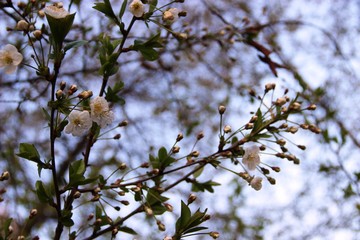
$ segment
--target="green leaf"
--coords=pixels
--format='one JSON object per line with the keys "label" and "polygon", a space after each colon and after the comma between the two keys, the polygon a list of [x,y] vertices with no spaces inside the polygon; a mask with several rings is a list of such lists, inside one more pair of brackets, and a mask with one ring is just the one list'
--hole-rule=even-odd
{"label": "green leaf", "polygon": [[158,33],[150,38],[145,42],[144,42],[137,40],[134,41],[134,45],[132,47],[133,50],[141,51],[140,52],[146,60],[152,61],[156,60],[159,56],[159,53],[153,48],[160,48],[163,46],[162,45],[159,41],[160,37],[160,33]]}
{"label": "green leaf", "polygon": [[191,212],[188,206],[182,201],[181,202],[181,214],[179,218],[176,223],[176,231],[177,233],[181,231],[182,233],[182,229],[184,229],[188,223],[191,217]]}
{"label": "green leaf", "polygon": [[161,147],[158,151],[158,157],[160,162],[164,161],[168,156],[168,153],[165,147]]}
{"label": "green leaf", "polygon": [[254,123],[254,126],[251,132],[254,133],[252,132],[256,132],[262,127],[263,119],[262,113],[261,111],[259,107],[256,113],[257,119]]}
{"label": "green leaf", "polygon": [[119,231],[134,235],[138,235],[136,234],[138,233],[131,228],[124,226],[117,229],[119,230]]}
{"label": "green leaf", "polygon": [[191,228],[187,230],[186,229],[186,234],[187,234],[199,231],[208,229],[208,227],[194,227],[192,228]]}
{"label": "green leaf", "polygon": [[95,3],[95,7],[94,5],[93,8],[104,14],[110,19],[114,21],[116,24],[120,24],[120,23],[115,14],[113,10],[109,0],[104,0],[104,2],[99,3]]}
{"label": "green leaf", "polygon": [[127,0],[124,0],[119,13],[119,17],[121,20],[125,12],[127,5]]}
{"label": "green leaf", "polygon": [[51,197],[50,197],[45,189],[45,187],[43,185],[42,181],[38,180],[40,181],[37,181],[35,186],[36,190],[36,193],[40,201],[40,202],[45,203],[51,203],[53,201]]}
{"label": "green leaf", "polygon": [[[145,13],[144,18],[147,19],[153,15],[154,11],[156,8],[158,1],[159,0],[152,0],[150,3],[149,9],[147,13]],[[145,22],[146,24],[146,21]]]}
{"label": "green leaf", "polygon": [[84,45],[88,43],[88,41],[82,40],[77,40],[79,41],[74,41],[69,43],[65,45],[64,50],[65,52],[73,48],[76,48]]}
{"label": "green leaf", "polygon": [[74,221],[72,219],[73,213],[69,210],[62,210],[61,213],[62,213],[61,215],[60,222],[66,227],[70,227],[74,225]]}
{"label": "green leaf", "polygon": [[222,185],[216,182],[214,182],[210,180],[209,181],[201,183],[199,182],[193,182],[192,187],[192,191],[196,192],[200,191],[204,192],[206,189],[209,192],[213,193],[214,191],[213,186],[217,186]]}
{"label": "green leaf", "polygon": [[161,147],[158,152],[159,166],[158,168],[161,170],[163,170],[167,167],[171,165],[172,163],[176,161],[176,160],[168,155],[168,152],[165,147]]}
{"label": "green leaf", "polygon": [[198,178],[200,176],[204,169],[204,167],[202,167],[193,174],[194,178]]}
{"label": "green leaf", "polygon": [[98,177],[90,178],[85,178],[84,175],[86,168],[84,161],[82,159],[72,163],[69,167],[69,182],[66,189],[68,189],[75,186],[84,185],[94,182],[98,179]]}
{"label": "green leaf", "polygon": [[161,203],[166,202],[169,198],[162,196],[161,196],[159,192],[154,190],[155,189],[149,189],[146,197],[146,202],[151,206],[156,203]]}
{"label": "green leaf", "polygon": [[42,108],[42,110],[48,122],[49,122],[51,118],[50,115],[45,108]]}
{"label": "green leaf", "polygon": [[123,89],[124,85],[125,84],[122,81],[116,82],[113,88],[112,89],[109,85],[106,92],[106,96],[105,97],[108,102],[118,103],[122,105],[125,103],[125,100],[119,96],[118,95],[119,92]]}
{"label": "green leaf", "polygon": [[159,159],[150,154],[149,155],[149,160],[151,164],[151,166],[155,169],[159,169],[160,167],[160,163]]}
{"label": "green leaf", "polygon": [[33,144],[25,143],[20,143],[19,149],[19,153],[15,154],[18,156],[38,163],[41,162],[39,153],[36,148]]}

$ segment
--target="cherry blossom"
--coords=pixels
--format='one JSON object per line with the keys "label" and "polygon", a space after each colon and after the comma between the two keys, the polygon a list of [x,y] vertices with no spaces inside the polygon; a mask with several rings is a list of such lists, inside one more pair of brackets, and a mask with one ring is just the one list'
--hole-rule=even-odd
{"label": "cherry blossom", "polygon": [[5,72],[6,74],[10,74],[14,72],[19,64],[22,62],[23,58],[22,54],[18,52],[18,49],[14,46],[10,44],[8,44],[1,50],[0,51],[0,67],[4,67],[5,68]]}
{"label": "cherry blossom", "polygon": [[91,128],[92,124],[92,121],[90,115],[88,111],[75,111],[75,110],[70,113],[68,117],[69,121],[68,125],[65,128],[65,133],[71,134],[74,136],[80,136]]}

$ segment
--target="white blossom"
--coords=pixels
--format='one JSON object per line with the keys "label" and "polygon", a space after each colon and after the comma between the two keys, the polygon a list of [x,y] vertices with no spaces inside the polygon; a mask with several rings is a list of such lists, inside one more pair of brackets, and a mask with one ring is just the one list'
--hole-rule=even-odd
{"label": "white blossom", "polygon": [[61,19],[66,17],[71,14],[63,8],[62,5],[52,5],[50,6],[46,6],[44,10],[45,13],[50,16],[57,19]]}
{"label": "white blossom", "polygon": [[132,14],[136,17],[142,17],[145,11],[144,6],[144,4],[139,0],[133,0],[129,6],[129,9]]}
{"label": "white blossom", "polygon": [[15,71],[17,66],[21,63],[23,59],[23,55],[17,51],[19,50],[14,46],[10,44],[7,44],[4,48],[0,50],[0,67],[4,67],[5,68],[5,72],[6,74],[10,74],[14,72]]}
{"label": "white blossom", "polygon": [[97,97],[91,101],[90,105],[91,111],[91,119],[95,122],[102,128],[106,126],[107,125],[112,123],[114,119],[114,113],[109,109],[109,105],[105,98],[99,96]]}
{"label": "white blossom", "polygon": [[245,148],[245,153],[243,157],[242,162],[249,170],[255,170],[257,165],[260,163],[259,151],[259,147],[255,145]]}
{"label": "white blossom", "polygon": [[260,177],[255,177],[251,180],[250,185],[253,189],[254,189],[258,191],[262,188],[262,178]]}
{"label": "white blossom", "polygon": [[92,125],[92,121],[90,115],[88,111],[77,111],[73,110],[68,116],[69,122],[65,128],[65,133],[71,134],[74,136],[80,136],[85,132],[90,129]]}

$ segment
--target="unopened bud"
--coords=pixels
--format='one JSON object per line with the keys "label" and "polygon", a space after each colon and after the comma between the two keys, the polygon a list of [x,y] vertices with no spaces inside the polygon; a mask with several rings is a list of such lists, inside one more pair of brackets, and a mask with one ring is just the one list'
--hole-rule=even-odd
{"label": "unopened bud", "polygon": [[31,219],[36,216],[38,212],[37,209],[32,209],[30,212],[29,219]]}
{"label": "unopened bud", "polygon": [[81,192],[77,191],[75,192],[73,197],[75,198],[73,199],[77,199],[80,198],[81,194]]}
{"label": "unopened bud", "polygon": [[302,150],[306,150],[306,146],[302,145],[298,145],[296,146]]}
{"label": "unopened bud", "polygon": [[309,110],[313,110],[311,111],[316,110],[317,106],[315,104],[311,104],[307,109]]}
{"label": "unopened bud", "polygon": [[143,168],[147,168],[151,165],[147,162],[145,162],[141,164],[140,167]]}
{"label": "unopened bud", "polygon": [[10,236],[13,232],[13,228],[14,227],[10,226],[8,228],[8,233]]}
{"label": "unopened bud", "polygon": [[221,114],[221,115],[225,113],[226,109],[226,107],[222,105],[221,104],[218,108],[219,114]]}
{"label": "unopened bud", "polygon": [[17,240],[25,240],[25,236],[21,235],[19,236],[18,236]]}
{"label": "unopened bud", "polygon": [[287,156],[283,153],[276,153],[275,156],[280,158],[284,158]]}
{"label": "unopened bud", "polygon": [[157,223],[159,231],[165,231],[166,229],[165,225],[161,222],[159,221],[157,221]]}
{"label": "unopened bud", "polygon": [[264,145],[262,145],[259,147],[260,151],[265,151],[266,150],[266,146]]}
{"label": "unopened bud", "polygon": [[153,215],[153,211],[150,207],[146,206],[144,206],[144,210],[147,216],[152,216]]}
{"label": "unopened bud", "polygon": [[188,199],[188,205],[192,203],[197,199],[196,195],[192,194],[191,193]]}
{"label": "unopened bud", "polygon": [[203,138],[204,136],[204,131],[203,133],[202,131],[198,133],[197,136],[197,140],[199,140]]}
{"label": "unopened bud", "polygon": [[127,167],[126,163],[121,163],[118,168],[121,170],[125,170]]}
{"label": "unopened bud", "polygon": [[66,82],[65,81],[61,81],[59,85],[60,85],[60,89],[63,90],[64,90],[66,86]]}
{"label": "unopened bud", "polygon": [[250,96],[255,97],[256,97],[256,93],[253,89],[249,89],[248,92]]}
{"label": "unopened bud", "polygon": [[275,142],[281,146],[284,146],[286,143],[287,142],[283,139],[280,139]]}
{"label": "unopened bud", "polygon": [[19,21],[18,21],[16,26],[17,30],[23,31],[27,31],[29,26],[29,25],[25,20],[21,20]]}
{"label": "unopened bud", "polygon": [[180,147],[178,146],[174,146],[172,149],[173,154],[174,153],[178,153],[180,151]]}
{"label": "unopened bud", "polygon": [[282,170],[278,167],[272,166],[274,167],[271,167],[272,170],[276,172],[280,172]]}
{"label": "unopened bud", "polygon": [[259,116],[256,115],[252,116],[249,122],[249,123],[253,123],[257,121],[258,117]]}
{"label": "unopened bud", "polygon": [[298,130],[298,128],[294,126],[292,126],[288,128],[287,131],[288,132],[292,133],[293,134],[297,132]]}
{"label": "unopened bud", "polygon": [[36,30],[33,32],[33,36],[38,40],[40,40],[42,37],[42,31],[40,30]]}
{"label": "unopened bud", "polygon": [[68,94],[70,95],[74,94],[77,90],[77,85],[73,84],[69,87]]}
{"label": "unopened bud", "polygon": [[276,180],[273,178],[268,176],[267,179],[271,185],[275,185],[276,184]]}
{"label": "unopened bud", "polygon": [[181,133],[180,132],[177,136],[176,141],[178,142],[182,140],[183,138],[183,134]]}
{"label": "unopened bud", "polygon": [[112,138],[116,140],[117,140],[121,138],[121,134],[117,134]]}
{"label": "unopened bud", "polygon": [[218,237],[221,235],[217,232],[210,232],[209,235],[214,239],[220,238]]}
{"label": "unopened bud", "polygon": [[118,127],[124,127],[128,125],[128,121],[127,120],[123,120],[123,121],[119,123]]}
{"label": "unopened bud", "polygon": [[0,177],[0,181],[8,180],[10,177],[10,175],[8,171],[6,171],[2,173]]}
{"label": "unopened bud", "polygon": [[198,151],[193,151],[190,155],[193,157],[198,157],[200,154],[200,152]]}
{"label": "unopened bud", "polygon": [[115,237],[117,235],[118,231],[117,227],[116,229],[115,227],[112,231],[112,236]]}
{"label": "unopened bud", "polygon": [[167,210],[167,211],[172,212],[173,212],[173,206],[167,203],[164,203],[164,205]]}
{"label": "unopened bud", "polygon": [[98,226],[99,225],[102,223],[102,219],[101,218],[97,218],[94,224]]}
{"label": "unopened bud", "polygon": [[301,110],[301,104],[299,102],[295,102],[291,104],[290,109],[290,110],[297,111]]}
{"label": "unopened bud", "polygon": [[202,221],[206,221],[210,219],[211,217],[211,215],[207,214],[203,217]]}
{"label": "unopened bud", "polygon": [[160,169],[156,168],[154,169],[150,172],[154,175],[158,175],[160,171],[158,170]]}
{"label": "unopened bud", "polygon": [[309,129],[309,125],[307,124],[300,124],[300,126],[301,128],[306,130]]}
{"label": "unopened bud", "polygon": [[98,193],[101,192],[101,188],[100,187],[96,187],[93,191],[96,195]]}
{"label": "unopened bud", "polygon": [[288,124],[286,123],[284,123],[280,125],[279,128],[282,129],[288,128]]}
{"label": "unopened bud", "polygon": [[252,129],[254,126],[254,124],[252,123],[246,123],[245,125],[245,129]]}
{"label": "unopened bud", "polygon": [[267,92],[271,90],[274,90],[276,86],[276,84],[274,83],[267,83],[265,86],[265,92]]}
{"label": "unopened bud", "polygon": [[275,105],[277,106],[281,106],[285,104],[287,101],[285,97],[281,97],[279,98],[275,101]]}
{"label": "unopened bud", "polygon": [[231,126],[227,125],[224,127],[224,133],[230,133],[231,131]]}
{"label": "unopened bud", "polygon": [[126,200],[122,200],[120,201],[123,205],[127,206],[131,203],[130,202]]}
{"label": "unopened bud", "polygon": [[85,91],[84,91],[79,94],[78,93],[78,97],[82,99],[86,99],[90,98],[93,94],[93,92],[89,90]]}
{"label": "unopened bud", "polygon": [[64,95],[63,91],[60,89],[56,91],[56,98],[59,99],[63,99]]}

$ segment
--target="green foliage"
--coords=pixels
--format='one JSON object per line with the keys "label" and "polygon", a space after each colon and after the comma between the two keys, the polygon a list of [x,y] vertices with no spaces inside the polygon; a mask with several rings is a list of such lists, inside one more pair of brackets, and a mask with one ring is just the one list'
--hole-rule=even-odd
{"label": "green foliage", "polygon": [[125,104],[125,100],[119,96],[120,91],[122,90],[124,86],[124,82],[121,81],[117,82],[116,82],[112,89],[109,85],[106,92],[106,97],[105,97],[108,102],[117,103],[123,105]]}
{"label": "green foliage", "polygon": [[37,195],[39,200],[43,203],[47,203],[51,205],[55,204],[54,203],[53,199],[46,189],[45,188],[42,181],[38,180],[40,181],[37,181],[35,186],[36,192]]}
{"label": "green foliage", "polygon": [[89,42],[85,40],[77,40],[79,41],[74,41],[66,44],[64,47],[64,52],[66,52],[71,49],[73,48],[77,48],[85,45]]}
{"label": "green foliage", "polygon": [[207,227],[199,226],[200,225],[204,222],[204,217],[207,211],[202,212],[198,209],[194,214],[192,214],[190,209],[182,200],[181,203],[181,214],[176,223],[175,228],[176,226],[174,238],[177,240],[179,240],[187,234],[197,232],[202,230],[207,229]]}
{"label": "green foliage", "polygon": [[73,162],[69,167],[69,182],[66,188],[69,189],[81,185],[85,185],[96,181],[99,178],[87,178],[84,176],[85,170],[86,172],[86,167],[83,159]]}
{"label": "green foliage", "polygon": [[160,38],[160,33],[153,36],[145,42],[139,40],[135,40],[134,43],[134,45],[132,47],[133,50],[139,51],[146,60],[153,61],[159,58],[159,53],[153,48],[161,48],[163,47],[159,40]]}
{"label": "green foliage", "polygon": [[163,196],[157,191],[153,189],[149,189],[147,193],[146,200],[147,203],[153,211],[154,214],[156,215],[160,215],[164,213],[167,209],[166,208],[163,204],[165,202],[170,199],[168,198]]}
{"label": "green foliage", "polygon": [[213,181],[211,180],[204,182],[193,181],[192,184],[192,191],[197,192],[202,191],[200,192],[204,192],[205,190],[211,193],[215,192],[214,191],[213,186],[219,186],[222,184]]}
{"label": "green foliage", "polygon": [[102,13],[117,24],[121,24],[120,23],[114,12],[110,2],[109,0],[104,0],[104,2],[98,2],[94,4],[96,5],[92,7]]}
{"label": "green foliage", "polygon": [[40,155],[38,151],[34,145],[35,144],[24,143],[20,143],[19,148],[19,153],[15,154],[18,156],[23,158],[37,163],[41,163]]}
{"label": "green foliage", "polygon": [[169,156],[168,152],[165,147],[161,147],[158,151],[158,157],[155,157],[150,154],[149,157],[150,162],[152,166],[154,169],[158,169],[161,171],[162,171],[176,161],[173,157]]}

